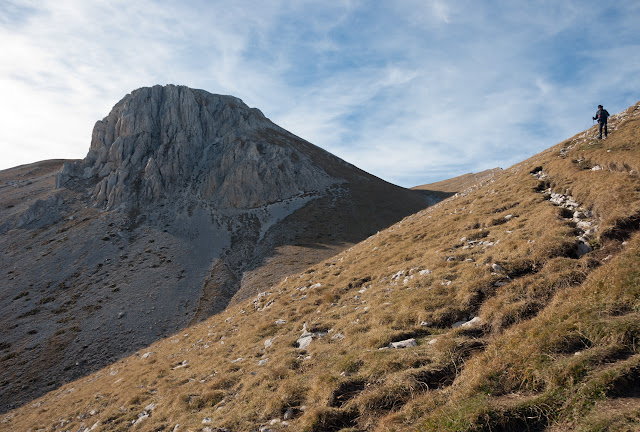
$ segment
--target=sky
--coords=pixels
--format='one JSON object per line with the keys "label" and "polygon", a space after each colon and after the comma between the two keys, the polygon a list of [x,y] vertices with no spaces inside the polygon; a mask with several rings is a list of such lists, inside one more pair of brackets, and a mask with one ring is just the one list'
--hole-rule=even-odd
{"label": "sky", "polygon": [[386,0],[262,0],[258,1],[152,0],[121,1],[53,0],[0,0],[0,170],[45,159],[82,158],[88,153],[94,123],[105,117],[116,103],[134,89],[159,84],[177,84],[241,98],[249,106],[258,108],[273,122],[370,173],[401,186],[410,187],[496,167],[508,167],[590,127],[599,103],[613,115],[640,100],[640,2],[636,0],[601,1],[585,0]]}

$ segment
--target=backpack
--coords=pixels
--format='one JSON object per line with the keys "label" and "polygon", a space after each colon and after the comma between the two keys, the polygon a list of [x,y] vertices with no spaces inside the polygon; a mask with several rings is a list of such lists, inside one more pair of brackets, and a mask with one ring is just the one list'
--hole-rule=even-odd
{"label": "backpack", "polygon": [[611,115],[604,109],[600,109],[596,114],[596,118],[597,118],[599,122],[605,122],[606,124],[608,117]]}

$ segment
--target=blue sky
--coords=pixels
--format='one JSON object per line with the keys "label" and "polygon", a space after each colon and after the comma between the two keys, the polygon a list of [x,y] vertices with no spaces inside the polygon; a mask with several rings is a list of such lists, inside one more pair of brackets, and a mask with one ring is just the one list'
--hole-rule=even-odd
{"label": "blue sky", "polygon": [[363,1],[275,0],[251,1],[172,1],[0,0],[0,152],[0,169],[51,158],[82,158],[87,154],[94,122],[105,117],[116,102],[136,88],[158,84],[180,84],[238,97],[286,129],[385,180],[409,187],[499,166],[505,168],[591,126],[599,102],[613,114],[640,100],[640,3],[636,0],[603,1],[425,0]]}

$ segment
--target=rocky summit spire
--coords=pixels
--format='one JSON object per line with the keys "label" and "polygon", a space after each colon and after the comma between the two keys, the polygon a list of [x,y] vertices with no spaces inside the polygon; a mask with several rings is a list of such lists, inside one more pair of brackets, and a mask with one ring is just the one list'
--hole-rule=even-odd
{"label": "rocky summit spire", "polygon": [[189,198],[206,200],[218,208],[253,208],[290,198],[303,192],[318,191],[335,182],[318,166],[312,162],[310,151],[320,151],[309,144],[300,146],[300,140],[272,123],[257,109],[251,109],[238,98],[218,95],[182,86],[167,85],[142,88],[134,91],[117,103],[108,116],[95,124],[89,154],[80,162],[66,164],[57,178],[56,186],[60,187],[75,179],[93,181],[92,200],[94,205],[108,209],[133,207],[154,202],[168,201],[175,202]]}

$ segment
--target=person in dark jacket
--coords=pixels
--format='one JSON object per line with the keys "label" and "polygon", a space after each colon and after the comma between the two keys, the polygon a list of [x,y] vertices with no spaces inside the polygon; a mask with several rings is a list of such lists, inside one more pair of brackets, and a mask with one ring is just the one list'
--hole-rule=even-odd
{"label": "person in dark jacket", "polygon": [[602,132],[604,127],[605,139],[607,136],[607,121],[610,114],[604,109],[602,105],[598,105],[598,110],[592,120],[597,120],[599,125],[599,139],[602,139]]}

